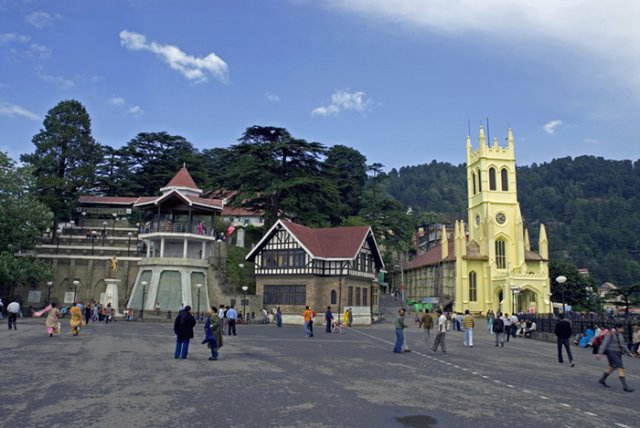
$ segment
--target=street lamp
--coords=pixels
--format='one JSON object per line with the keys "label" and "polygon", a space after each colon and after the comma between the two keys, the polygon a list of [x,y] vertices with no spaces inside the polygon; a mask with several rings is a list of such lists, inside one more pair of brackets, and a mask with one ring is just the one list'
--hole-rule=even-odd
{"label": "street lamp", "polygon": [[512,314],[515,314],[516,312],[516,297],[519,293],[520,292],[520,288],[514,285],[513,284],[510,288],[512,292]]}
{"label": "street lamp", "polygon": [[117,213],[114,213],[112,214],[113,218],[112,235],[114,235],[115,231],[115,226],[117,218]]}
{"label": "street lamp", "polygon": [[142,288],[142,298],[140,314],[140,320],[143,321],[144,313],[144,306],[146,294],[146,286],[149,284],[145,281],[143,281],[141,282]]}
{"label": "street lamp", "polygon": [[132,232],[129,232],[127,233],[128,237],[128,248],[127,255],[129,258],[130,254],[130,246],[132,234]]}
{"label": "street lamp", "polygon": [[81,220],[81,225],[79,226],[84,227],[85,223],[85,220],[87,213],[86,211],[82,211],[81,214],[82,215]]}
{"label": "street lamp", "polygon": [[50,299],[51,289],[53,285],[53,283],[52,281],[48,281],[46,284],[48,288],[47,304],[50,304]]}
{"label": "street lamp", "polygon": [[247,323],[246,322],[246,305],[247,301],[246,297],[248,289],[248,285],[247,287],[246,285],[241,287],[243,294],[243,322]]}
{"label": "street lamp", "polygon": [[102,241],[102,245],[104,248],[105,244],[105,240],[107,232],[106,231],[107,222],[105,221],[103,221]]}
{"label": "street lamp", "polygon": [[68,245],[71,245],[71,241],[73,232],[73,228],[75,224],[74,220],[72,220],[70,221],[69,236]]}
{"label": "street lamp", "polygon": [[201,319],[200,306],[200,294],[202,285],[203,284],[199,283],[197,285],[197,313],[198,319]]}
{"label": "street lamp", "polygon": [[94,254],[95,240],[97,236],[98,232],[94,230],[91,233],[92,244],[91,255],[93,256]]}
{"label": "street lamp", "polygon": [[76,300],[77,292],[77,288],[80,283],[77,279],[73,281],[74,289],[73,299],[73,303],[76,303],[77,299]]}
{"label": "street lamp", "polygon": [[556,278],[556,282],[561,285],[562,289],[561,290],[562,301],[563,309],[563,314],[565,314],[565,296],[564,291],[565,293],[565,286],[564,284],[566,283],[567,279],[564,275],[561,275]]}

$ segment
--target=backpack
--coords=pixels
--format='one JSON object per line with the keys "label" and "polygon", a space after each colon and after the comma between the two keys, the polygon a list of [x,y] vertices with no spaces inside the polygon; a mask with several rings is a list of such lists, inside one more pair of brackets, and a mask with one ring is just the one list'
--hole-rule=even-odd
{"label": "backpack", "polygon": [[592,344],[593,350],[593,354],[597,354],[598,353],[599,347],[602,343],[604,339],[606,334],[608,334],[609,331],[607,329],[603,329],[599,336],[598,336],[594,339]]}

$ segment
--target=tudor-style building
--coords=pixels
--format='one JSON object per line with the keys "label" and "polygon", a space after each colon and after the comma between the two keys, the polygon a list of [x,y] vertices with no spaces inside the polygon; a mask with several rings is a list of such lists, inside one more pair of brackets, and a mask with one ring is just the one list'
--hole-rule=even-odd
{"label": "tudor-style building", "polygon": [[426,297],[438,297],[442,305],[450,305],[457,311],[485,312],[490,309],[505,312],[533,311],[541,313],[552,312],[548,268],[548,243],[544,224],[540,225],[538,252],[532,251],[528,232],[525,228],[517,196],[515,152],[513,134],[509,128],[506,147],[500,147],[496,138],[492,145],[488,145],[482,126],[479,135],[479,148],[473,152],[470,137],[467,137],[468,227],[463,220],[456,221],[452,239],[448,238],[443,226],[440,244],[417,257],[405,266],[406,289],[408,299],[418,301]]}
{"label": "tudor-style building", "polygon": [[255,263],[256,285],[256,294],[262,297],[264,306],[269,309],[281,307],[284,323],[301,323],[305,304],[309,306],[321,316],[329,305],[337,318],[347,308],[351,308],[354,318],[354,324],[371,324],[372,314],[378,312],[378,291],[377,274],[384,266],[374,235],[370,227],[310,228],[280,219],[265,235],[247,256],[247,260]]}

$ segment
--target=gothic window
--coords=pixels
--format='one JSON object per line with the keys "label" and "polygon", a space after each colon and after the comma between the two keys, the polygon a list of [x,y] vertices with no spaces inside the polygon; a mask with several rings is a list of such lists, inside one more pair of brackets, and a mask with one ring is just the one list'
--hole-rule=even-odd
{"label": "gothic window", "polygon": [[475,195],[477,192],[476,176],[475,172],[472,172],[472,178],[473,194]]}
{"label": "gothic window", "polygon": [[477,276],[475,271],[471,271],[469,274],[469,301],[473,301],[473,302],[477,301]]}
{"label": "gothic window", "polygon": [[331,293],[331,304],[333,305],[337,304],[337,294],[335,290],[332,290]]}
{"label": "gothic window", "polygon": [[491,191],[495,191],[497,187],[496,186],[496,172],[494,168],[493,167],[489,169],[489,183],[490,189]]}
{"label": "gothic window", "polygon": [[508,172],[506,168],[503,168],[501,171],[501,177],[502,191],[508,191]]}
{"label": "gothic window", "polygon": [[482,184],[481,173],[480,169],[477,169],[478,183],[478,191],[481,192],[482,192]]}
{"label": "gothic window", "polygon": [[497,269],[506,269],[506,250],[505,241],[500,239],[495,242],[496,263]]}

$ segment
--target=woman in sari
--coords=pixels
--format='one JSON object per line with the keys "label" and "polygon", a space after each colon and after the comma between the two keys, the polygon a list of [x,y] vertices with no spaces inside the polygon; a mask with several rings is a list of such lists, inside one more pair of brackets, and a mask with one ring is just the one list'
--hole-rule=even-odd
{"label": "woman in sari", "polygon": [[60,324],[59,320],[60,316],[60,311],[56,308],[56,303],[51,303],[47,318],[45,322],[49,336],[52,337],[54,333],[59,333],[60,328]]}
{"label": "woman in sari", "polygon": [[211,351],[211,356],[208,360],[217,360],[219,355],[218,350],[223,346],[222,341],[222,334],[220,318],[217,313],[217,308],[212,305],[204,328],[205,332],[205,337],[202,343],[207,345]]}
{"label": "woman in sari", "polygon": [[79,307],[74,303],[70,310],[70,325],[72,329],[72,336],[78,336],[80,331],[80,327],[84,324],[83,316],[81,311]]}

